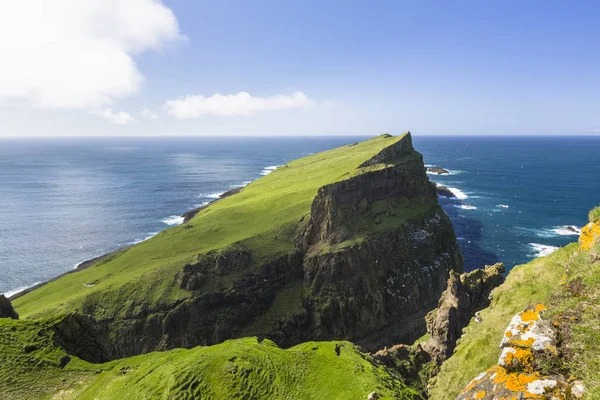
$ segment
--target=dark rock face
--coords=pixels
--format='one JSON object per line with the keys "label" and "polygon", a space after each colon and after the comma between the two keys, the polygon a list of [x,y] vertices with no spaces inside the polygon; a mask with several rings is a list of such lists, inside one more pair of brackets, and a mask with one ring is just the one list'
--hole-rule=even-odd
{"label": "dark rock face", "polygon": [[[355,176],[319,189],[306,220],[293,240],[294,249],[288,254],[256,255],[243,242],[198,257],[197,262],[187,265],[172,278],[180,288],[190,291],[190,298],[151,307],[145,305],[123,318],[98,321],[93,335],[101,346],[103,357],[114,358],[173,348],[215,344],[231,338],[253,335],[269,338],[285,348],[307,340],[345,339],[355,341],[366,349],[374,349],[400,342],[411,342],[426,331],[424,316],[434,308],[452,270],[462,272],[463,260],[449,219],[438,205],[435,187],[427,178],[421,155],[414,151],[409,134],[362,165]],[[357,240],[357,223],[387,224],[385,229],[372,229],[366,237]],[[396,205],[405,212],[405,216],[395,215]],[[223,278],[228,285],[217,286]],[[88,358],[98,359],[99,355],[91,354]]]}
{"label": "dark rock face", "polygon": [[54,343],[70,354],[91,362],[100,363],[108,361],[118,356],[118,352],[111,345],[106,331],[93,317],[73,313],[68,315],[54,326]]}
{"label": "dark rock face", "polygon": [[391,371],[399,374],[402,379],[427,398],[428,383],[432,377],[438,373],[442,362],[451,356],[456,346],[456,342],[462,334],[462,329],[468,324],[475,313],[488,305],[488,299],[492,290],[503,282],[504,265],[500,263],[460,275],[452,270],[447,285],[447,289],[440,295],[438,308],[428,313],[425,319],[430,338],[427,342],[410,346],[401,344],[380,350],[373,354],[374,360],[384,365]]}
{"label": "dark rock face", "polygon": [[479,269],[467,274],[460,275],[451,270],[447,288],[439,299],[438,308],[429,313],[426,318],[427,330],[431,337],[422,347],[434,358],[440,362],[452,355],[457,341],[462,334],[462,329],[469,324],[471,317],[478,311],[489,305],[489,297],[492,290],[503,282],[504,266],[501,262],[492,266],[487,266],[483,269]]}
{"label": "dark rock face", "polygon": [[0,294],[0,318],[5,318],[18,319],[19,317],[15,310],[14,309],[9,299],[5,297],[6,296]]}

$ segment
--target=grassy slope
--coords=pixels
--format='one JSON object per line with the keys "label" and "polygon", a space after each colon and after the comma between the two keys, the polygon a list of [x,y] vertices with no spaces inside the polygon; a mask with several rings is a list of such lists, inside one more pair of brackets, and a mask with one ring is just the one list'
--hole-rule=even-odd
{"label": "grassy slope", "polygon": [[503,333],[513,316],[531,304],[542,302],[547,304],[556,292],[560,290],[561,279],[565,273],[565,264],[577,249],[577,244],[572,244],[546,257],[538,258],[527,264],[515,267],[508,275],[505,283],[496,289],[493,293],[493,299],[490,306],[481,312],[481,323],[472,322],[466,329],[453,356],[443,364],[430,397],[435,400],[452,399],[476,376],[497,363],[500,352],[499,346]]}
{"label": "grassy slope", "polygon": [[481,313],[482,323],[471,322],[453,356],[443,364],[430,397],[436,400],[451,399],[476,376],[481,372],[496,364],[500,351],[499,345],[504,331],[512,316],[529,305],[540,302],[547,304],[549,308],[547,316],[557,323],[561,330],[562,354],[559,365],[551,368],[570,371],[569,374],[583,380],[591,398],[600,398],[600,323],[598,319],[600,312],[600,293],[597,288],[600,284],[600,241],[593,248],[584,252],[576,242],[559,250],[549,256],[537,259],[527,264],[517,267],[510,272],[505,283],[496,290],[490,307]]}
{"label": "grassy slope", "polygon": [[[21,399],[126,399],[157,399],[161,398],[198,399],[242,398],[247,399],[363,399],[372,391],[377,391],[385,399],[407,399],[420,398],[402,383],[394,379],[381,367],[377,367],[350,342],[309,342],[284,350],[267,340],[259,344],[255,338],[236,339],[214,346],[152,353],[102,364],[92,364],[73,358],[64,369],[59,367],[59,360],[67,354],[53,345],[50,326],[60,318],[52,319],[14,321],[7,319],[0,319],[0,398]],[[341,345],[340,355],[335,354],[336,345]]]}
{"label": "grassy slope", "polygon": [[[292,251],[291,237],[298,227],[300,219],[308,213],[318,188],[327,184],[345,179],[363,171],[356,169],[361,163],[402,138],[381,136],[354,145],[342,147],[293,161],[245,187],[240,193],[217,202],[202,211],[187,224],[166,230],[156,236],[86,270],[65,276],[15,300],[14,305],[22,317],[41,316],[94,306],[97,317],[108,317],[123,314],[142,304],[163,302],[185,297],[190,295],[178,287],[173,280],[173,274],[187,262],[193,261],[198,254],[221,248],[244,239],[258,257]],[[226,280],[217,283],[217,287],[228,284]],[[97,309],[100,304],[106,309]]]}

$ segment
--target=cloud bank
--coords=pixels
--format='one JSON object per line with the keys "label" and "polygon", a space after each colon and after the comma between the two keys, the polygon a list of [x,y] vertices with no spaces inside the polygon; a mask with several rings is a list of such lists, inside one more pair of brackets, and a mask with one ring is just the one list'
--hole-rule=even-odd
{"label": "cloud bank", "polygon": [[167,100],[165,104],[166,113],[178,119],[184,119],[197,118],[205,116],[223,116],[227,117],[236,116],[250,116],[263,111],[281,110],[307,107],[313,104],[313,101],[308,98],[303,92],[296,92],[289,96],[283,95],[279,95],[268,97],[255,97],[246,92],[240,92],[236,94],[224,95],[217,93],[209,97],[205,97],[201,95],[190,95],[173,100]]}
{"label": "cloud bank", "polygon": [[[143,81],[143,77],[132,57],[145,51],[159,49],[167,42],[181,39],[177,21],[172,11],[157,0],[19,0],[0,2],[0,48],[2,55],[0,66],[0,98],[13,98],[22,99],[40,108],[98,110],[117,99],[137,92]],[[114,113],[109,108],[95,113],[117,121],[130,121],[121,113]]]}

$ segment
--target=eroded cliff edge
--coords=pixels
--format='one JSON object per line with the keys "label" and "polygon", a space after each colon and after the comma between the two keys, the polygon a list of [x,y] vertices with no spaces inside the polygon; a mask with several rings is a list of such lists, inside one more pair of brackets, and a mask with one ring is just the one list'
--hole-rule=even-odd
{"label": "eroded cliff edge", "polygon": [[[428,180],[421,155],[413,149],[409,132],[333,182],[319,188],[308,213],[294,223],[283,226],[270,235],[290,243],[276,246],[260,237],[245,238],[225,247],[198,254],[196,258],[167,278],[189,296],[146,303],[137,299],[129,299],[118,314],[107,316],[105,304],[108,295],[89,296],[75,312],[91,316],[81,328],[100,348],[89,361],[103,361],[157,350],[215,344],[228,339],[252,335],[268,338],[285,347],[309,340],[345,339],[357,342],[369,350],[401,342],[408,343],[425,332],[424,315],[435,307],[451,271],[463,272],[463,261],[450,221],[438,204],[434,185]],[[182,229],[197,223],[197,217],[192,217]],[[228,199],[235,201],[236,193]]]}

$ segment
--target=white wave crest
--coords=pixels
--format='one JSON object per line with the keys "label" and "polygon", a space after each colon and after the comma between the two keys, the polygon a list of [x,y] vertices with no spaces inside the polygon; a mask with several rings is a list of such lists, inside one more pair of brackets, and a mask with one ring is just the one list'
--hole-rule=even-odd
{"label": "white wave crest", "polygon": [[476,210],[477,208],[477,207],[470,205],[463,204],[461,205],[455,205],[456,208],[458,208],[466,210]]}
{"label": "white wave crest", "polygon": [[469,196],[465,193],[459,189],[450,187],[448,187],[448,191],[449,190],[453,193],[455,197],[461,200],[467,199]]}
{"label": "white wave crest", "polygon": [[281,165],[278,165],[274,166],[268,166],[263,169],[260,174],[264,176],[269,174],[278,168]]}
{"label": "white wave crest", "polygon": [[22,286],[12,290],[2,293],[8,298],[9,298],[14,295],[39,284],[43,282],[36,282],[32,284],[27,286]]}
{"label": "white wave crest", "polygon": [[201,196],[204,197],[214,199],[218,199],[221,195],[225,193],[226,192],[214,192],[216,193],[212,193],[205,196]]}
{"label": "white wave crest", "polygon": [[171,226],[174,225],[178,225],[184,222],[184,217],[176,215],[172,215],[162,220],[162,222],[166,224]]}
{"label": "white wave crest", "polygon": [[541,257],[549,255],[559,248],[555,246],[533,243],[529,243],[530,248],[535,252],[533,254],[537,257]]}
{"label": "white wave crest", "polygon": [[145,241],[153,237],[159,233],[160,232],[151,232],[145,237],[141,239],[137,239],[133,241],[126,243],[131,245],[140,243]]}
{"label": "white wave crest", "polygon": [[505,209],[509,207],[505,204],[499,204],[495,207],[502,208],[504,208]]}
{"label": "white wave crest", "polygon": [[565,236],[576,235],[580,235],[581,233],[581,228],[578,227],[573,225],[564,225],[566,226],[561,226],[553,228],[551,231],[558,235]]}

